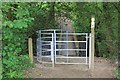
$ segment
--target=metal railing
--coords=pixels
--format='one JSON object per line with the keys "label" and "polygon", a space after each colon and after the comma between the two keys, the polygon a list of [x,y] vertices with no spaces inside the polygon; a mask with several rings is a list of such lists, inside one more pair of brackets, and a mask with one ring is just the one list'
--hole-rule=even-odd
{"label": "metal railing", "polygon": [[[91,47],[90,44],[91,46],[91,37],[90,39],[88,33],[68,33],[68,31],[61,32],[63,31],[61,30],[57,30],[51,29],[49,30],[42,30],[38,31],[39,36],[38,34],[37,45],[37,60],[42,63],[47,62],[51,62],[54,68],[54,64],[89,64],[90,66],[91,55],[90,51]],[[75,43],[78,44],[85,44],[84,47],[86,48],[82,49],[79,47],[80,48],[75,48],[73,47],[69,48],[69,46],[70,44],[74,44],[75,47]],[[75,37],[84,36],[85,39],[83,40],[69,40],[70,36],[71,37],[73,36],[77,36]],[[75,52],[79,54],[84,53],[84,56],[79,56],[75,54]],[[44,61],[44,58],[48,59],[49,57],[49,61]],[[81,61],[83,60],[83,62],[79,62]],[[89,57],[88,55],[89,52]],[[89,39],[89,43],[88,41]],[[70,45],[72,46],[74,45]],[[88,49],[89,47],[89,51]],[[70,54],[71,53],[73,54]],[[74,62],[75,61],[77,62]]]}
{"label": "metal railing", "polygon": [[[67,33],[56,33],[54,36],[56,37],[57,34],[66,35],[66,40],[65,41],[61,40],[56,40],[55,38],[55,43],[61,43],[59,42],[64,43],[66,43],[66,49],[56,49],[55,47],[55,60],[55,64],[88,64],[87,60],[88,62],[87,52],[87,48],[88,50],[87,45],[88,37],[88,33],[71,33],[65,32]],[[71,43],[77,43],[75,42],[80,43],[85,43],[86,44],[86,48],[84,49],[78,49],[80,48],[77,49],[72,49],[74,48],[71,49],[67,47],[69,47],[68,44]],[[71,35],[75,35],[73,36],[78,35],[85,35],[86,40],[84,41],[68,41],[68,36]],[[78,57],[80,56],[73,57],[69,56],[69,52],[67,51],[76,51],[74,50],[81,51],[86,51],[86,56],[84,57]],[[69,62],[69,59],[72,59],[71,58],[76,59],[80,58],[78,59],[85,58],[86,60],[86,61],[82,63],[80,62]],[[59,51],[66,51],[67,55],[68,56],[57,57],[56,51],[57,53]],[[65,58],[68,60],[65,62],[58,62],[56,59],[59,59],[57,58],[61,58],[61,59]],[[55,44],[55,46],[56,46],[56,45]]]}

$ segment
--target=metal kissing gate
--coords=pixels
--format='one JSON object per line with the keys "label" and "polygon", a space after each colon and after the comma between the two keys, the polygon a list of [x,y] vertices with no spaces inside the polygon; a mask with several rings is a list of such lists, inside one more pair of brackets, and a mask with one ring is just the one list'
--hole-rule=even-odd
{"label": "metal kissing gate", "polygon": [[40,30],[38,31],[37,48],[37,61],[39,61],[41,63],[51,63],[53,66],[53,68],[55,64],[89,64],[89,65],[91,64],[90,59],[91,61],[91,45],[90,47],[91,43],[91,37],[88,37],[92,34],[84,33],[70,33],[70,32],[57,29],[51,29],[47,30]]}

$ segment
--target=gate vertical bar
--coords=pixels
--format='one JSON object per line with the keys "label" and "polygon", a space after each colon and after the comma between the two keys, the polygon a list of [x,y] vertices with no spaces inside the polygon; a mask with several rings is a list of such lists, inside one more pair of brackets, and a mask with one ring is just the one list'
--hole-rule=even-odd
{"label": "gate vertical bar", "polygon": [[91,32],[89,35],[89,69],[91,69]]}
{"label": "gate vertical bar", "polygon": [[88,60],[87,57],[87,46],[88,42],[87,44],[88,38],[88,34],[86,33],[86,65],[88,61],[87,60]]}
{"label": "gate vertical bar", "polygon": [[52,67],[54,67],[54,37],[52,32],[52,40],[50,44],[51,44],[51,55]]}
{"label": "gate vertical bar", "polygon": [[68,39],[68,28],[66,31],[66,43],[67,55],[67,64],[68,62],[68,41],[67,43]]}
{"label": "gate vertical bar", "polygon": [[37,47],[37,62],[39,59],[39,52],[40,54],[39,47],[39,38],[38,38],[36,43]]}
{"label": "gate vertical bar", "polygon": [[56,31],[54,29],[54,57],[55,61],[54,61],[56,64]]}
{"label": "gate vertical bar", "polygon": [[41,31],[39,31],[40,37],[40,55],[39,53],[40,57],[40,62],[42,62],[42,41],[41,38],[42,40],[41,36],[42,38]]}
{"label": "gate vertical bar", "polygon": [[42,62],[42,48],[41,35],[41,31],[38,31],[38,35],[37,44],[37,61]]}
{"label": "gate vertical bar", "polygon": [[51,55],[52,67],[54,67],[54,53],[53,46],[53,42],[49,43],[51,44]]}

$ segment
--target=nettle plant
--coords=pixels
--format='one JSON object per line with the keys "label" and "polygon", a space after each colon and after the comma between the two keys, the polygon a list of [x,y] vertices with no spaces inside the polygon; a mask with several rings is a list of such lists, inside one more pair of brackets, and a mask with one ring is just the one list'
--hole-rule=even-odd
{"label": "nettle plant", "polygon": [[27,40],[29,35],[26,34],[29,32],[29,28],[32,23],[32,21],[35,19],[30,17],[28,9],[29,7],[28,3],[12,3],[8,2],[6,3],[2,3],[2,16],[3,14],[2,22],[3,20],[2,27],[2,44],[3,46],[2,53],[3,73],[3,78],[17,78],[24,77],[22,76],[23,74],[21,70],[22,70],[22,69],[30,66],[30,62],[27,51]]}

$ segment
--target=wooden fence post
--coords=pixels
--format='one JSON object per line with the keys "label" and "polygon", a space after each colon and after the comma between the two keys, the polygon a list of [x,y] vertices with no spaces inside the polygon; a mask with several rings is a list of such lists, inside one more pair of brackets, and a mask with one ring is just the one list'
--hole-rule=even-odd
{"label": "wooden fence post", "polygon": [[28,39],[28,43],[29,55],[30,60],[31,58],[31,63],[33,63],[33,49],[32,42],[32,38],[30,38]]}
{"label": "wooden fence post", "polygon": [[94,34],[95,22],[95,18],[93,16],[91,19],[91,69],[94,69],[94,51],[95,53],[94,48],[95,48],[94,43]]}

